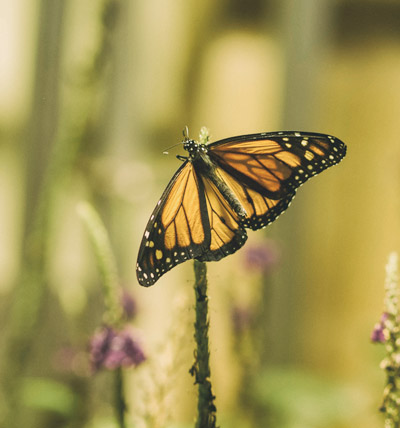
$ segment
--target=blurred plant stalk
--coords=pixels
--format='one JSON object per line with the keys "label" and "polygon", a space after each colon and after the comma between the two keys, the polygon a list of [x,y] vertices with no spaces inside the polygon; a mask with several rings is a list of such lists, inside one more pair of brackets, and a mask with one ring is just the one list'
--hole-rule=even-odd
{"label": "blurred plant stalk", "polygon": [[78,212],[82,219],[85,225],[89,235],[96,258],[98,267],[102,278],[103,291],[105,302],[104,323],[112,326],[119,327],[122,322],[122,308],[120,302],[120,296],[122,292],[119,285],[116,263],[107,232],[103,223],[95,209],[87,202],[81,202],[77,208]]}
{"label": "blurred plant stalk", "polygon": [[20,393],[22,381],[33,344],[36,340],[39,317],[43,310],[47,285],[46,262],[51,204],[55,189],[59,183],[60,174],[65,172],[65,164],[59,156],[61,140],[56,137],[59,120],[59,92],[60,67],[62,54],[63,18],[65,10],[65,2],[47,2],[43,0],[40,6],[40,18],[31,115],[27,128],[24,145],[26,156],[25,179],[26,202],[24,224],[24,232],[22,245],[21,270],[11,298],[5,342],[3,351],[1,372],[3,393],[2,398],[4,410],[0,423],[10,428],[18,425],[20,414]]}
{"label": "blurred plant stalk", "polygon": [[386,355],[381,363],[381,367],[386,373],[386,383],[383,395],[383,401],[380,410],[385,416],[385,420],[384,424],[385,428],[400,428],[400,333],[399,302],[400,291],[398,280],[398,254],[394,252],[389,255],[389,259],[386,268],[385,291],[384,312],[380,323],[376,325],[371,339],[376,342],[383,342],[386,350]]}
{"label": "blurred plant stalk", "polygon": [[[86,202],[81,202],[77,208],[80,215],[88,231],[89,235],[96,258],[98,267],[102,278],[103,292],[105,305],[104,318],[103,320],[105,324],[114,327],[120,327],[123,322],[123,312],[120,303],[120,298],[122,291],[119,286],[116,263],[107,231],[98,214],[92,206]],[[124,392],[124,381],[122,369],[120,365],[114,372],[115,382],[115,410],[119,428],[126,428],[126,423],[125,416],[127,408]]]}

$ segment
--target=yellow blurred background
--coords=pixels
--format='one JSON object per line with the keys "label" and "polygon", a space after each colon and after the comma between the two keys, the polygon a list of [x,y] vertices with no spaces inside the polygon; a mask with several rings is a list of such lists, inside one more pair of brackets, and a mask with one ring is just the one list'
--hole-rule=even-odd
{"label": "yellow blurred background", "polygon": [[[196,139],[201,126],[208,126],[212,141],[240,134],[285,130],[311,131],[332,134],[346,142],[349,151],[343,162],[302,187],[289,210],[265,231],[250,232],[247,244],[238,253],[208,265],[211,341],[211,372],[220,427],[377,428],[384,425],[379,411],[385,374],[378,367],[385,350],[369,341],[371,332],[383,309],[384,269],[389,252],[400,249],[400,116],[400,3],[395,0],[255,0],[251,1],[137,0],[0,0],[0,284],[1,360],[0,423],[10,420],[9,399],[15,427],[110,427],[114,426],[109,372],[88,376],[83,368],[88,339],[103,319],[100,280],[89,239],[75,208],[80,201],[88,199],[99,212],[109,232],[121,280],[137,301],[139,312],[133,324],[140,334],[149,361],[126,372],[130,423],[136,427],[193,427],[197,391],[188,372],[193,361],[194,290],[192,261],[179,265],[148,289],[138,286],[135,269],[138,248],[150,213],[180,163],[175,157],[180,147],[163,156],[163,150],[182,139],[182,130],[187,124],[191,137]],[[272,246],[280,259],[269,273],[249,270],[245,263],[247,247]],[[60,394],[60,402],[32,399],[43,390],[26,386],[26,379],[50,382]],[[248,329],[238,331],[232,318],[233,309],[247,311]],[[66,347],[74,352],[73,364],[56,364],[56,355]]]}

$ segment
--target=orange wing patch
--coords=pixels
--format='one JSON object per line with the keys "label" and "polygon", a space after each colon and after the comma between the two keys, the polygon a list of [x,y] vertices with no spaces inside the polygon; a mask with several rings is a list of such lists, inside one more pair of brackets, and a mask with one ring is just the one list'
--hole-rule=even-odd
{"label": "orange wing patch", "polygon": [[212,150],[212,155],[216,157],[219,165],[224,168],[237,172],[268,192],[270,196],[278,199],[282,197],[282,183],[289,178],[293,173],[293,168],[299,166],[301,163],[300,157],[284,150],[278,144],[279,150],[269,154],[265,154],[253,155],[245,153],[229,152],[223,153],[223,158],[219,152],[219,147]]}
{"label": "orange wing patch", "polygon": [[277,141],[265,139],[262,145],[256,140],[244,141],[233,142],[229,142],[225,144],[219,144],[217,149],[213,149],[224,153],[225,158],[225,153],[231,152],[251,154],[272,154],[280,150],[281,150],[281,145]]}
{"label": "orange wing patch", "polygon": [[192,242],[199,244],[203,242],[205,237],[202,223],[200,215],[194,216],[189,213],[195,211],[200,213],[200,203],[197,178],[194,172],[192,164],[188,162],[188,166],[184,171],[166,199],[163,210],[161,214],[161,223],[165,231],[164,238],[164,244],[166,249],[172,249],[176,246],[183,247],[188,247]]}

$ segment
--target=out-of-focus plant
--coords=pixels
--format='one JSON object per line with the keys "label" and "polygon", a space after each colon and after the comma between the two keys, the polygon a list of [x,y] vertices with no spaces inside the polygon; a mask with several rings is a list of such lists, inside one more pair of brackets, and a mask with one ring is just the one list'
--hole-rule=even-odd
{"label": "out-of-focus plant", "polygon": [[232,296],[231,315],[233,346],[237,361],[240,368],[238,394],[237,400],[239,409],[243,416],[243,422],[252,425],[260,423],[265,425],[269,423],[269,413],[265,403],[261,403],[253,393],[253,385],[267,363],[262,357],[263,349],[266,340],[265,333],[265,317],[268,312],[272,283],[271,276],[276,269],[280,261],[280,249],[275,241],[269,239],[256,244],[248,244],[243,253],[243,268],[252,284],[251,296],[245,300]]}
{"label": "out-of-focus plant", "polygon": [[[162,340],[151,349],[145,368],[138,373],[137,381],[141,386],[139,395],[135,401],[136,416],[134,420],[137,427],[159,428],[172,427],[172,419],[176,409],[176,401],[181,399],[181,391],[178,385],[183,381],[188,386],[186,377],[187,373],[187,361],[192,357],[192,342],[188,337],[192,331],[192,312],[189,301],[189,296],[184,292],[173,299],[171,310],[173,316],[170,324],[166,330]],[[192,428],[193,424],[187,425]]]}
{"label": "out-of-focus plant", "polygon": [[264,278],[273,272],[276,268],[280,260],[280,251],[278,247],[277,243],[272,240],[265,240],[264,242],[257,244],[249,245],[244,254],[244,268],[251,272],[256,273],[261,273]]}
{"label": "out-of-focus plant", "polygon": [[271,295],[273,295],[274,273],[278,268],[281,258],[281,251],[277,242],[268,238],[263,242],[248,245],[243,252],[243,265],[252,289],[249,297],[245,299],[232,298],[231,309],[231,321],[234,352],[240,369],[237,402],[237,413],[240,418],[240,422],[232,426],[243,427],[264,426],[285,428],[346,426],[351,423],[359,409],[356,397],[360,396],[360,391],[352,386],[320,377],[299,367],[278,365],[267,353],[273,351],[269,333],[271,322]]}
{"label": "out-of-focus plant", "polygon": [[90,347],[90,358],[93,372],[103,369],[113,370],[115,374],[115,409],[120,428],[126,428],[126,414],[127,406],[124,394],[124,385],[122,368],[129,367],[136,367],[146,359],[144,352],[139,341],[132,331],[125,325],[125,319],[134,314],[134,303],[122,290],[119,284],[115,259],[111,247],[107,232],[99,216],[92,206],[83,201],[78,207],[78,211],[88,231],[96,257],[97,262],[102,278],[103,292],[105,304],[105,309],[103,319],[104,325],[96,331],[91,340]]}
{"label": "out-of-focus plant", "polygon": [[253,380],[251,387],[252,395],[258,406],[259,420],[264,421],[263,426],[285,428],[320,428],[352,426],[361,411],[362,403],[362,390],[349,384],[343,383],[319,376],[312,372],[298,367],[270,365],[269,367],[264,366]]}
{"label": "out-of-focus plant", "polygon": [[386,352],[386,356],[381,363],[381,367],[386,373],[386,383],[383,395],[383,401],[380,410],[385,415],[385,420],[384,424],[385,428],[400,428],[400,315],[399,301],[400,291],[398,281],[398,254],[394,252],[389,255],[389,259],[386,268],[384,310],[380,322],[376,324],[371,336],[372,341],[378,343],[384,343]]}
{"label": "out-of-focus plant", "polygon": [[[32,385],[41,385],[42,392],[49,385],[55,385],[48,374],[34,382],[29,381],[32,356],[35,352],[43,315],[50,312],[49,272],[50,244],[53,231],[57,220],[54,215],[57,200],[63,192],[63,187],[71,176],[83,143],[98,125],[97,113],[99,101],[98,92],[104,82],[105,72],[110,61],[111,38],[116,25],[120,0],[102,0],[98,40],[92,53],[85,58],[85,64],[76,65],[72,73],[65,72],[64,39],[66,34],[65,19],[69,5],[65,2],[40,2],[37,40],[34,77],[30,118],[26,126],[25,146],[22,151],[27,162],[24,166],[26,198],[21,248],[21,270],[8,304],[7,327],[3,333],[2,354],[0,360],[0,373],[2,380],[0,387],[0,425],[10,428],[20,426],[27,421],[31,423],[42,416],[40,412],[32,418],[25,408],[25,404],[36,410],[46,408],[44,401],[35,407],[36,400],[25,400],[33,389]],[[46,407],[56,415],[54,400]],[[70,418],[73,413],[73,419],[78,412],[71,411]],[[50,393],[41,397],[55,397]],[[71,79],[63,79],[67,73]],[[67,412],[59,409],[58,414]]]}

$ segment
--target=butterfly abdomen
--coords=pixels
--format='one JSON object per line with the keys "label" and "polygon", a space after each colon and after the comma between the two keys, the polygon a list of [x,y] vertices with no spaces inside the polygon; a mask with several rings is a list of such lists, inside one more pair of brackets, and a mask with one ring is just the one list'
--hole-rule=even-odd
{"label": "butterfly abdomen", "polygon": [[222,178],[219,175],[217,171],[217,165],[213,161],[208,155],[207,152],[199,151],[196,157],[191,160],[196,171],[199,175],[208,178],[216,187],[221,193],[227,202],[230,206],[240,218],[244,218],[247,214],[245,210],[235,194]]}

